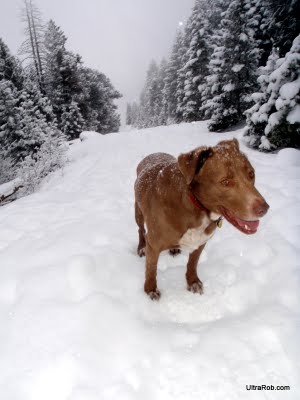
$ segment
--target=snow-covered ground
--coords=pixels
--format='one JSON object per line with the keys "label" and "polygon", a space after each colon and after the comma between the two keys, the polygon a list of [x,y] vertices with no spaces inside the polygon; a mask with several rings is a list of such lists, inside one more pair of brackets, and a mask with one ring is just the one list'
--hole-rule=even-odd
{"label": "snow-covered ground", "polygon": [[[134,203],[133,188],[136,164],[147,154],[157,151],[169,152],[175,155],[202,144],[215,144],[221,139],[241,136],[241,130],[220,134],[208,133],[205,123],[195,123],[108,135],[85,135],[85,140],[72,145],[69,152],[69,162],[64,171],[55,173],[37,193],[0,208],[0,399],[7,400],[136,400],[294,399],[300,399],[299,362],[300,247],[299,238],[300,159],[298,150],[286,149],[276,155],[258,153],[242,146],[256,169],[258,188],[271,206],[269,213],[262,219],[257,235],[245,236],[226,222],[208,243],[199,267],[199,274],[206,288],[203,297],[185,290],[185,254],[173,258],[166,254],[160,258],[158,280],[162,295],[160,302],[150,301],[143,292],[144,260],[136,256],[137,228],[134,219]],[[246,391],[246,385],[290,385],[290,391]]]}

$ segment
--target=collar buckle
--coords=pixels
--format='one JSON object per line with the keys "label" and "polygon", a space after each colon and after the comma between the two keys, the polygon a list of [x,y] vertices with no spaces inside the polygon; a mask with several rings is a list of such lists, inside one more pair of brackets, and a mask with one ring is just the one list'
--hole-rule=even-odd
{"label": "collar buckle", "polygon": [[221,216],[216,222],[218,228],[221,228],[223,224],[223,217]]}

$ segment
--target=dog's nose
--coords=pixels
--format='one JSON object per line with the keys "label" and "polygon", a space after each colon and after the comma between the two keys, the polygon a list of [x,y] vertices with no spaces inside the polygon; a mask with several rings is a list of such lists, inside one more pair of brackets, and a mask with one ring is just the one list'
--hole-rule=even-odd
{"label": "dog's nose", "polygon": [[265,200],[256,200],[253,207],[253,211],[257,217],[263,217],[267,212],[269,208],[269,206],[266,202]]}

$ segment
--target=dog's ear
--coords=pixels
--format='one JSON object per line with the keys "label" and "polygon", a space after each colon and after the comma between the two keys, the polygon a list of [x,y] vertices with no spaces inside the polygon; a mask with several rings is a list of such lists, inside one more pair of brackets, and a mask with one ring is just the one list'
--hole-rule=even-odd
{"label": "dog's ear", "polygon": [[232,141],[235,146],[237,149],[238,151],[239,149],[239,143],[237,139],[235,138],[233,138]]}
{"label": "dog's ear", "polygon": [[200,170],[204,164],[207,159],[212,156],[213,152],[212,148],[208,147],[200,147],[192,151],[179,155],[178,160],[178,165],[181,172],[185,178],[187,185],[191,183],[194,177]]}
{"label": "dog's ear", "polygon": [[231,139],[233,140],[224,140],[218,143],[218,147],[219,145],[235,147],[238,151],[239,149],[239,143],[237,139],[235,138]]}

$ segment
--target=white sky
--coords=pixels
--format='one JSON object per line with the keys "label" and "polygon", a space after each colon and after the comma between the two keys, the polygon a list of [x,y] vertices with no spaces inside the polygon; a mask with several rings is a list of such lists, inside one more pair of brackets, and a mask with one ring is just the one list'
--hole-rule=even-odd
{"label": "white sky", "polygon": [[[116,88],[123,94],[123,98],[120,102],[120,111],[124,111],[124,104],[138,97],[144,82],[146,71],[152,57],[158,61],[164,56],[168,56],[180,21],[185,21],[190,14],[190,12],[195,0],[39,0],[35,0],[43,15],[45,21],[52,19],[62,28],[68,39],[67,46],[69,50],[79,53],[82,57],[85,65],[102,71],[109,77]],[[22,0],[0,0],[0,35],[15,55],[22,41],[22,25],[20,21],[20,9],[22,5]]]}

